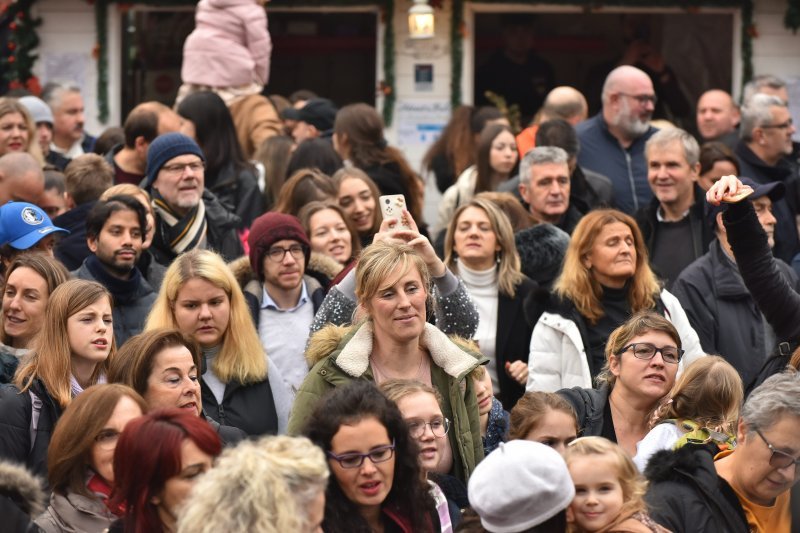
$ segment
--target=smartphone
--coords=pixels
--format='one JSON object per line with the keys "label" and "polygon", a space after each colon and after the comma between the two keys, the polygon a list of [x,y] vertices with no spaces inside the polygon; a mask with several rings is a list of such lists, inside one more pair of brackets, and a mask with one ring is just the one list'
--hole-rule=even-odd
{"label": "smartphone", "polygon": [[406,208],[407,210],[405,198],[402,194],[398,194],[394,195],[384,195],[379,197],[379,202],[382,214],[384,219],[389,218],[397,218],[400,224],[394,229],[405,229],[410,230],[411,228],[406,216],[402,213]]}

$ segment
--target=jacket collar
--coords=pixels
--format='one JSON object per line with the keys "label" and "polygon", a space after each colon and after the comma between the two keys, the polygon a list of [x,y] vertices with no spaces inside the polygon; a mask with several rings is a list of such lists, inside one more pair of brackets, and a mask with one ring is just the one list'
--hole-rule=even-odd
{"label": "jacket collar", "polygon": [[717,296],[724,298],[737,298],[749,296],[749,293],[746,288],[737,267],[722,249],[720,243],[714,240],[709,247],[709,251],[711,258],[711,264],[713,275],[713,282],[716,286]]}
{"label": "jacket collar", "polygon": [[[427,349],[434,364],[446,373],[454,378],[461,379],[479,365],[487,361],[482,355],[478,358],[465,351],[452,341],[449,337],[434,326],[426,323],[425,328],[420,338],[420,346]],[[371,322],[367,322],[356,329],[352,336],[343,338],[339,353],[335,357],[336,365],[351,377],[357,378],[363,375],[369,367],[369,359],[373,345],[373,328]]]}

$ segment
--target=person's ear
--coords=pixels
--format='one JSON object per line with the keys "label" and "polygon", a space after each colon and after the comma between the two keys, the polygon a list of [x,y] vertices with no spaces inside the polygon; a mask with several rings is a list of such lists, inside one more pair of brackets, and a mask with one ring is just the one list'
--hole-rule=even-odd
{"label": "person's ear", "polygon": [[724,213],[720,212],[716,214],[715,220],[717,229],[721,234],[725,234],[727,233],[723,220],[723,214]]}
{"label": "person's ear", "polygon": [[68,209],[72,209],[76,207],[76,204],[73,198],[69,192],[65,192],[65,199],[66,205]]}
{"label": "person's ear", "polygon": [[609,369],[610,373],[616,377],[618,377],[620,373],[621,364],[620,357],[615,354],[611,354],[608,359],[609,363]]}
{"label": "person's ear", "polygon": [[743,418],[739,418],[737,426],[737,444],[740,445],[744,443],[750,430],[748,426],[745,422]]}
{"label": "person's ear", "polygon": [[96,235],[92,236],[87,235],[86,242],[87,242],[87,246],[92,253],[94,254],[96,253],[98,248],[97,243],[97,237]]}
{"label": "person's ear", "polygon": [[691,178],[693,182],[697,182],[699,178],[701,166],[699,162],[698,162],[693,165],[691,165]]}

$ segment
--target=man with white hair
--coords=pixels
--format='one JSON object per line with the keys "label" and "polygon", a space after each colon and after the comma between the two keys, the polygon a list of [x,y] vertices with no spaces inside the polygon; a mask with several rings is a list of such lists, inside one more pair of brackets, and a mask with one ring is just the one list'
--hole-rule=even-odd
{"label": "man with white hair", "polygon": [[85,153],[91,153],[96,139],[84,131],[84,102],[78,86],[66,85],[52,82],[43,87],[42,98],[51,108],[54,117],[53,130],[53,136],[50,149],[61,154],[70,159],[74,158]]}
{"label": "man with white hair", "polygon": [[635,67],[625,65],[615,68],[606,78],[602,93],[602,112],[576,126],[581,145],[578,161],[579,165],[609,177],[614,185],[614,207],[631,214],[647,204],[653,196],[647,181],[647,168],[644,152],[645,143],[657,130],[649,125],[655,106],[656,98],[651,79],[646,73]]}
{"label": "man with white hair", "polygon": [[787,189],[786,197],[774,203],[774,213],[777,220],[774,255],[788,263],[800,250],[800,244],[796,222],[796,217],[799,211],[797,188],[797,167],[791,163],[788,157],[793,153],[792,136],[796,130],[786,102],[778,96],[758,93],[751,96],[742,110],[742,119],[740,129],[741,141],[736,145],[735,153],[740,163],[740,175],[753,179],[757,183],[783,182]]}
{"label": "man with white hair", "polygon": [[539,146],[529,151],[522,160],[520,167],[520,175],[519,192],[529,208],[529,212],[536,223],[550,223],[571,234],[582,215],[575,207],[570,205],[570,171],[567,152],[561,148],[552,146]]}

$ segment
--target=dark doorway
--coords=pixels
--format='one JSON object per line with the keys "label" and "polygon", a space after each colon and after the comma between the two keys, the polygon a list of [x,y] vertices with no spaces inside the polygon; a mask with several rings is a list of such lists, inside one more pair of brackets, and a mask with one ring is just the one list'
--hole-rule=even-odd
{"label": "dark doorway", "polygon": [[[646,64],[657,64],[656,59],[661,58],[674,74],[679,92],[659,114],[679,126],[691,128],[694,122],[694,105],[703,91],[712,87],[731,91],[732,85],[734,14],[717,12],[705,14],[686,13],[666,14],[603,14],[585,13],[553,14],[549,13],[525,14],[475,13],[475,103],[487,102],[481,91],[499,85],[493,82],[499,73],[489,65],[501,61],[505,48],[529,46],[535,57],[527,67],[531,81],[528,101],[507,102],[522,104],[524,121],[530,119],[544,95],[554,85],[570,85],[582,91],[589,102],[591,115],[599,110],[602,85],[607,73],[618,64],[626,53],[641,58],[645,50],[649,55]],[[521,24],[527,28],[527,40],[514,32]],[[536,70],[552,72],[552,78],[535,74]],[[486,80],[485,72],[490,72],[490,78]],[[518,42],[508,42],[516,37]]]}
{"label": "dark doorway", "polygon": [[[376,81],[377,12],[322,12],[269,10],[268,15],[270,32],[273,42],[270,81],[266,92],[287,96],[297,89],[309,89],[320,95],[331,99],[339,105],[356,102],[375,103]],[[142,101],[153,100],[172,105],[181,82],[180,77],[183,43],[194,28],[194,10],[178,8],[171,10],[133,9],[123,15],[122,80],[122,108],[123,118],[136,105]]]}

